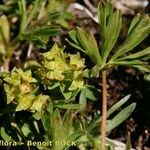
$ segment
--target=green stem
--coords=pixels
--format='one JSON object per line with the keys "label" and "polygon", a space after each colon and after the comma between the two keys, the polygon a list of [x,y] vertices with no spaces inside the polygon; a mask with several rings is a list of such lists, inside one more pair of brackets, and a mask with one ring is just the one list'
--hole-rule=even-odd
{"label": "green stem", "polygon": [[106,136],[106,128],[107,114],[107,78],[106,71],[103,71],[102,74],[102,118],[101,133],[101,150],[105,150]]}

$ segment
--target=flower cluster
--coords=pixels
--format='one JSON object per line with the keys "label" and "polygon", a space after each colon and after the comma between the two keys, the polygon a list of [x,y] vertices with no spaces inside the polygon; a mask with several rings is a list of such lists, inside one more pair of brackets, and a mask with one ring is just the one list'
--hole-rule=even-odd
{"label": "flower cluster", "polygon": [[[83,77],[83,70],[85,66],[85,64],[84,66],[85,60],[82,58],[81,58],[79,53],[75,54],[68,54],[63,51],[63,49],[59,48],[57,44],[54,44],[54,45],[51,50],[42,54],[42,66],[39,71],[41,74],[41,78],[46,79],[52,81],[56,81],[61,83],[65,81],[69,86],[68,90],[71,91],[82,88],[84,84]],[[48,85],[51,86],[52,86],[52,82]]]}
{"label": "flower cluster", "polygon": [[37,96],[35,95],[38,88],[37,84],[36,86],[37,81],[36,79],[32,77],[32,75],[31,70],[24,71],[21,69],[14,68],[13,70],[4,77],[5,85],[4,83],[4,88],[7,95],[7,102],[8,104],[12,102],[16,104],[17,104],[16,111],[19,111],[29,109],[33,111],[35,111],[35,110],[40,112],[42,108],[42,107],[46,102],[46,101],[48,98],[48,96],[42,95]]}
{"label": "flower cluster", "polygon": [[10,72],[9,72],[5,75],[3,79],[4,81],[4,87],[7,97],[7,103],[13,103],[17,105],[16,110],[17,111],[26,110],[35,111],[41,112],[42,107],[45,105],[50,96],[45,95],[44,96],[42,91],[40,91],[39,86],[39,85],[43,85],[45,88],[45,82],[46,84],[46,89],[50,90],[56,87],[60,87],[60,93],[67,99],[71,98],[72,94],[83,88],[84,84],[83,76],[83,72],[85,67],[84,62],[86,61],[82,58],[81,58],[79,53],[75,54],[68,54],[63,51],[63,49],[59,48],[57,44],[54,44],[54,45],[51,50],[42,54],[42,60],[36,72],[40,79],[37,78],[37,79],[32,76],[32,71],[30,70],[23,71],[23,70],[19,68],[15,68]]}

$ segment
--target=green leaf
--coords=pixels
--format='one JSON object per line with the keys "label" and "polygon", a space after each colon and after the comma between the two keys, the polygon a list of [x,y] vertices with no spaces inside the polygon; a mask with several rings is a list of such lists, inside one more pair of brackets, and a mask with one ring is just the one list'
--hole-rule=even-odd
{"label": "green leaf", "polygon": [[102,117],[98,118],[97,120],[95,120],[88,126],[87,131],[90,132],[91,132],[95,127],[100,126],[102,119]]}
{"label": "green leaf", "polygon": [[107,112],[107,118],[112,114],[124,104],[127,102],[130,97],[130,95],[128,95],[123,98],[118,102],[111,107]]}
{"label": "green leaf", "polygon": [[[100,24],[101,32],[102,33],[102,36],[105,34],[106,18],[107,17],[105,12],[105,8],[102,2],[99,3],[99,5],[98,5],[98,19],[99,19],[99,24]],[[107,3],[107,4],[109,4]],[[109,6],[111,6],[109,5]],[[108,5],[107,5],[108,6]],[[111,10],[111,9],[110,9]],[[103,38],[104,38],[104,37]]]}
{"label": "green leaf", "polygon": [[[77,144],[77,140],[82,136],[87,133],[84,132],[86,131],[79,130],[77,131],[76,131],[67,138],[66,141],[71,141],[69,142],[73,145],[71,146],[76,146]],[[68,144],[64,145],[62,149],[64,150],[68,150],[70,146],[71,145],[66,145]]]}
{"label": "green leaf", "polygon": [[91,100],[96,101],[97,99],[96,94],[98,94],[98,90],[94,88],[96,87],[88,85],[86,88],[86,97]]}
{"label": "green leaf", "polygon": [[88,56],[89,56],[94,63],[100,65],[102,61],[99,51],[97,44],[97,43],[92,32],[88,33],[82,29],[78,27],[77,26],[77,30],[73,30],[69,32],[69,34],[70,38],[75,42],[73,43],[67,40],[69,43],[70,44],[74,47],[82,51],[83,52]]}
{"label": "green leaf", "polygon": [[101,58],[97,44],[97,43],[92,32],[88,33],[86,32],[82,29],[78,27],[77,30],[77,36],[79,40],[79,42],[80,42],[82,46],[85,51],[86,55],[90,57],[93,62],[98,65],[101,65],[102,60]]}
{"label": "green leaf", "polygon": [[134,65],[132,66],[138,69],[138,70],[150,73],[150,65],[148,64],[144,65]]}
{"label": "green leaf", "polygon": [[83,49],[79,46],[71,42],[67,39],[65,40],[73,47],[83,52],[85,52],[84,49]]}
{"label": "green leaf", "polygon": [[[107,114],[107,118],[112,114],[118,109],[122,106],[124,105],[122,104],[125,104],[130,97],[130,95],[128,95],[126,96],[120,100],[120,101],[115,104],[108,110]],[[91,126],[88,127],[88,131],[90,131],[96,127],[96,126],[100,125],[101,119],[101,117],[99,118],[89,125]]]}
{"label": "green leaf", "polygon": [[27,19],[27,15],[26,8],[26,4],[25,0],[22,0],[18,1],[20,15],[21,17],[20,23],[20,27],[19,32],[21,33],[25,30],[26,26],[27,21],[26,23]]}
{"label": "green leaf", "polygon": [[50,36],[54,36],[58,34],[60,32],[60,28],[59,27],[45,26],[47,25],[43,26],[38,30],[33,32],[33,34],[35,34],[37,36],[46,35]]}
{"label": "green leaf", "polygon": [[128,61],[130,60],[124,61],[122,61],[114,62],[113,65],[117,65],[130,66],[134,67],[142,71],[149,72],[150,72],[150,66],[145,62],[143,62],[139,60],[134,59],[136,60],[132,60]]}
{"label": "green leaf", "polygon": [[76,43],[74,44],[78,44],[79,43],[77,37],[77,31],[73,30],[72,29],[69,33],[70,38]]}
{"label": "green leaf", "polygon": [[80,43],[78,38],[77,35],[78,34],[76,30],[71,30],[69,33],[70,38],[74,41],[72,42],[75,42],[75,44],[71,42],[67,39],[66,40],[69,44],[75,48],[80,50],[81,51],[85,53],[85,51],[81,44]]}
{"label": "green leaf", "polygon": [[138,15],[134,17],[132,21],[128,30],[127,36],[129,36],[129,35],[139,22],[141,17],[140,17],[139,13]]}
{"label": "green leaf", "polygon": [[131,59],[135,59],[148,55],[150,55],[150,47],[149,47],[145,49],[136,53],[129,55],[119,59],[117,60],[122,60]]}
{"label": "green leaf", "polygon": [[114,11],[110,2],[107,2],[105,6],[104,7],[103,3],[100,3],[98,9],[98,15],[101,32],[102,42],[102,49],[101,54],[103,62],[104,61],[103,63],[106,63],[108,57],[110,53],[116,42],[120,32],[122,19],[121,18],[121,14],[119,10]]}
{"label": "green leaf", "polygon": [[59,25],[60,24],[62,27],[69,29],[70,29],[70,21],[75,20],[75,15],[73,15],[73,13],[65,11],[62,13],[61,14],[57,21]]}
{"label": "green leaf", "polygon": [[127,66],[140,65],[145,65],[144,62],[143,62],[139,60],[138,60],[134,59],[136,60],[128,60],[120,61],[116,61],[111,64],[116,65],[122,65]]}
{"label": "green leaf", "polygon": [[127,37],[125,41],[122,45],[116,52],[112,57],[110,61],[114,61],[115,60],[119,57],[120,57],[126,53],[133,50],[133,48],[137,46],[139,44],[149,35],[150,31],[150,20],[148,16],[146,16],[142,19],[139,19],[141,20],[137,23],[139,24],[136,24],[134,28],[132,27],[133,29]]}
{"label": "green leaf", "polygon": [[36,45],[40,48],[44,48],[45,50],[46,46],[46,45],[48,41],[49,36],[53,36],[57,35],[60,31],[60,27],[56,26],[43,25],[41,26],[36,27],[29,29],[31,30],[27,30],[21,33],[20,36],[21,38],[29,41],[32,42],[36,43]]}
{"label": "green leaf", "polygon": [[[61,141],[63,137],[63,140],[66,140],[66,137],[68,137],[68,135],[63,133],[63,121],[61,117],[60,112],[57,108],[55,111],[54,109],[53,116],[52,124],[53,128],[53,141]],[[60,147],[63,145],[58,145]]]}
{"label": "green leaf", "polygon": [[72,91],[68,91],[68,84],[67,83],[65,84],[66,83],[62,84],[64,83],[60,84],[60,88],[61,92],[62,93],[66,100],[70,99],[72,95]]}
{"label": "green leaf", "polygon": [[97,78],[99,77],[100,71],[100,67],[97,65],[96,65],[93,67],[92,68],[90,71],[90,78],[94,77]]}
{"label": "green leaf", "polygon": [[20,37],[23,39],[25,39],[29,41],[30,42],[36,43],[36,45],[39,49],[40,48],[46,49],[46,45],[48,41],[48,37],[44,36],[34,36],[36,35],[27,34],[23,33],[23,35],[22,33]]}
{"label": "green leaf", "polygon": [[107,128],[107,132],[109,132],[113,129],[117,127],[119,125],[125,120],[129,117],[134,110],[136,105],[137,104],[133,103],[132,104],[128,106],[125,108],[120,112],[112,119],[108,121]]}
{"label": "green leaf", "polygon": [[23,36],[25,34],[31,35],[30,36],[34,35],[35,36],[53,36],[59,33],[60,29],[59,27],[55,27],[47,25],[42,25],[44,26],[36,27],[35,28],[24,33],[23,32]]}

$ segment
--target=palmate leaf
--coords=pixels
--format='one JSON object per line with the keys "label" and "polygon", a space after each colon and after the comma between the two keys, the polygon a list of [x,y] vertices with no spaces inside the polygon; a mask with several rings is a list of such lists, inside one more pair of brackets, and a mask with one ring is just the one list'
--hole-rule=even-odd
{"label": "palmate leaf", "polygon": [[139,44],[149,35],[150,31],[150,20],[148,16],[144,16],[141,20],[141,17],[140,19],[136,17],[132,22],[129,28],[128,34],[125,41],[121,46],[115,53],[110,60],[110,61],[114,61],[115,60],[119,57],[121,57],[126,53],[133,50],[133,48],[134,48]]}
{"label": "palmate leaf", "polygon": [[69,44],[85,53],[85,54],[91,58],[95,64],[99,67],[98,72],[104,69],[108,69],[111,66],[116,65],[120,65],[131,66],[139,69],[143,71],[149,71],[149,69],[148,65],[143,61],[147,61],[150,57],[150,49],[148,48],[145,49],[139,52],[124,56],[127,53],[131,51],[139,44],[149,35],[150,31],[150,20],[148,16],[141,17],[140,15],[136,16],[132,21],[130,26],[125,40],[118,50],[115,51],[114,55],[109,59],[108,59],[112,50],[114,47],[120,32],[121,25],[122,21],[122,18],[120,13],[117,9],[115,12],[110,2],[107,2],[104,7],[103,3],[100,3],[98,9],[98,14],[100,29],[102,40],[102,44],[101,55],[100,53],[97,46],[96,41],[93,36],[82,29],[78,27],[77,30],[73,30],[69,32],[69,35],[73,42],[66,40],[70,43]]}
{"label": "palmate leaf", "polygon": [[121,20],[122,22],[121,14],[119,10],[114,11],[110,2],[107,2],[105,8],[104,6],[102,2],[100,3],[99,4],[98,11],[98,15],[101,32],[102,42],[102,50],[101,52],[102,60],[106,63],[108,57],[111,51],[115,44],[120,32],[121,26]]}
{"label": "palmate leaf", "polygon": [[[114,65],[118,65],[131,66],[136,68],[142,71],[149,72],[150,72],[150,64],[149,66],[148,62],[145,62],[149,59],[150,55],[150,47],[149,47],[147,48],[146,48],[143,50],[133,54],[125,56],[121,58],[116,59],[114,63],[112,64]],[[147,58],[147,60],[143,60],[145,59]]]}
{"label": "palmate leaf", "polygon": [[69,32],[69,35],[71,39],[72,39],[74,43],[73,43],[68,40],[67,40],[69,43],[70,44],[74,47],[82,51],[88,56],[89,56],[94,63],[100,65],[102,61],[99,51],[97,44],[97,43],[92,32],[88,33],[82,29],[78,27],[77,26],[77,30],[73,30]]}
{"label": "palmate leaf", "polygon": [[[75,131],[74,130],[72,124],[73,124],[73,120],[74,114],[73,116],[72,111],[68,110],[64,113],[64,115],[61,114],[59,109],[54,109],[52,105],[51,105],[48,111],[49,111],[50,114],[47,113],[43,114],[42,118],[42,122],[46,131],[47,131],[48,139],[46,140],[51,140],[53,143],[58,142],[66,142],[70,141],[70,144],[73,141],[75,141],[84,134],[86,133],[84,132],[79,129]],[[51,148],[51,149],[62,150],[66,149],[70,146],[67,144],[57,144],[59,145],[53,144]]]}

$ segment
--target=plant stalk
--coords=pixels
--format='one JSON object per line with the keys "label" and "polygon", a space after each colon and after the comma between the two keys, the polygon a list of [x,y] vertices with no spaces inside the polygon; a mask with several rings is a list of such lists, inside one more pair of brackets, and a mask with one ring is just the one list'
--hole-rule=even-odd
{"label": "plant stalk", "polygon": [[106,71],[103,71],[102,74],[102,118],[101,133],[101,150],[105,150],[106,136],[106,128],[107,114],[107,78]]}

